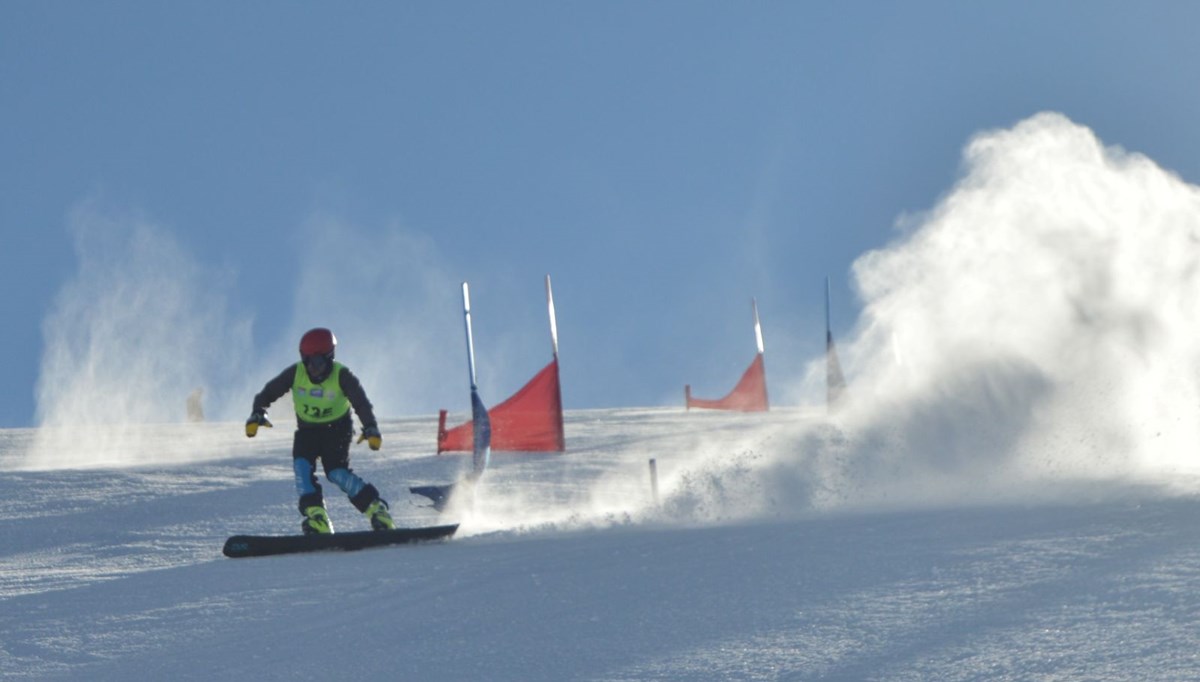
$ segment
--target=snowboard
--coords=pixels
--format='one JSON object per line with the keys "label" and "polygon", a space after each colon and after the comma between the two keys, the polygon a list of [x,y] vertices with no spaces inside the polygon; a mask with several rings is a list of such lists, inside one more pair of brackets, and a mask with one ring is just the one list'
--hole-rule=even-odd
{"label": "snowboard", "polygon": [[391,530],[373,530],[326,534],[273,536],[235,535],[227,539],[223,548],[224,555],[231,558],[251,557],[333,550],[348,551],[376,547],[448,538],[457,530],[458,524],[413,528],[399,528]]}

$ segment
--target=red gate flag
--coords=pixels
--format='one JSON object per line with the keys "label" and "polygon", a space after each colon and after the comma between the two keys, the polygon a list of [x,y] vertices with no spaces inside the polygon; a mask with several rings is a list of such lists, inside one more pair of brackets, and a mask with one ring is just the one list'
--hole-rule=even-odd
{"label": "red gate flag", "polygon": [[[509,398],[489,410],[492,432],[491,445],[492,451],[565,452],[565,444],[558,362],[556,357],[523,387]],[[473,428],[471,420],[449,430],[445,428],[446,410],[441,410],[439,417],[438,440],[438,453],[447,452],[472,451]]]}
{"label": "red gate flag", "polygon": [[699,408],[751,412],[769,411],[769,405],[766,384],[763,354],[759,353],[731,392],[723,398],[715,400],[695,398],[691,396],[690,385],[685,387],[686,409]]}
{"label": "red gate flag", "polygon": [[690,385],[685,386],[685,401],[686,409],[699,408],[750,412],[769,411],[764,365],[764,342],[758,313],[756,300],[752,298],[752,306],[755,337],[758,352],[754,360],[730,393],[718,400],[692,398]]}
{"label": "red gate flag", "polygon": [[[515,452],[565,452],[565,444],[562,403],[558,361],[558,340],[556,318],[550,275],[546,275],[545,286],[553,353],[553,360],[518,391],[506,400],[488,411],[491,424],[491,450]],[[447,411],[441,410],[439,416],[437,453],[471,451],[473,439],[473,426],[471,420],[447,431],[445,423]]]}

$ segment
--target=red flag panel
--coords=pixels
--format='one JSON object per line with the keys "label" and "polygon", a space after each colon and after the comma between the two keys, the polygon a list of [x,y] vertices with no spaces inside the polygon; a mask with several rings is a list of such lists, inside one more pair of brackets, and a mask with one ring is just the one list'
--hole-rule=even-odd
{"label": "red flag panel", "polygon": [[[513,395],[488,411],[492,429],[491,451],[565,452],[565,442],[558,363],[556,358]],[[438,433],[438,452],[471,452],[473,444],[473,423],[469,421],[448,430],[444,428],[444,410]]]}
{"label": "red flag panel", "polygon": [[723,398],[717,400],[693,398],[688,387],[685,395],[687,408],[699,408],[751,412],[768,411],[769,407],[766,385],[763,354],[759,353],[731,392]]}

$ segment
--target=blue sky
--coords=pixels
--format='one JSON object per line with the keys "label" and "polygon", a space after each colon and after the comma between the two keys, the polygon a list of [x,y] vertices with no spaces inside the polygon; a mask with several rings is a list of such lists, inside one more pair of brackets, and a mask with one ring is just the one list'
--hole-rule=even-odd
{"label": "blue sky", "polygon": [[[471,281],[484,399],[498,402],[549,360],[541,278],[554,276],[566,408],[682,404],[682,384],[714,397],[731,387],[754,355],[749,300],[757,296],[766,337],[768,382],[778,403],[801,400],[794,386],[823,347],[822,279],[833,280],[835,334],[851,334],[859,306],[849,268],[855,259],[898,238],[897,220],[930,209],[958,178],[962,151],[972,136],[1047,111],[1059,111],[1108,143],[1144,154],[1190,183],[1200,180],[1200,47],[1191,34],[1200,22],[1200,5],[1184,2],[916,2],[296,3],[16,2],[0,3],[0,218],[6,387],[0,398],[0,427],[30,426],[37,422],[38,383],[60,380],[45,368],[49,334],[73,336],[62,347],[95,354],[98,318],[128,320],[101,337],[115,347],[99,354],[107,371],[164,354],[186,367],[171,386],[205,385],[219,417],[247,412],[254,389],[292,361],[299,331],[324,324],[339,332],[341,358],[357,371],[389,417],[466,406],[457,282]],[[144,291],[188,290],[165,303],[132,300],[140,282]],[[182,406],[182,398],[148,382],[141,398]],[[183,342],[155,326],[199,323]],[[115,299],[133,307],[110,315]]]}

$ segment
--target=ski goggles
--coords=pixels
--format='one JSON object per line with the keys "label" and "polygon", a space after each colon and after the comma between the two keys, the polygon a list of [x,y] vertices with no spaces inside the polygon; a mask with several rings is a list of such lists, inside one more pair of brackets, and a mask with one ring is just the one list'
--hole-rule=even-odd
{"label": "ski goggles", "polygon": [[314,355],[303,358],[303,362],[306,370],[311,378],[318,377],[322,377],[327,374],[331,366],[331,359],[326,355]]}

